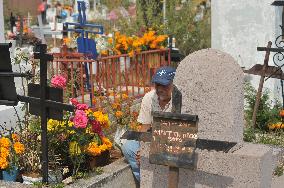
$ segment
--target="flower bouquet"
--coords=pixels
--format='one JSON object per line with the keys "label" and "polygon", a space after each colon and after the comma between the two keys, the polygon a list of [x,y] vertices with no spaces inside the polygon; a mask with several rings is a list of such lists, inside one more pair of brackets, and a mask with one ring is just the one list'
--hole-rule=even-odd
{"label": "flower bouquet", "polygon": [[[48,122],[48,131],[51,142],[55,149],[57,146],[57,151],[62,152],[58,155],[67,156],[64,161],[68,161],[68,158],[72,163],[72,176],[78,177],[78,173],[81,167],[91,159],[95,157],[103,155],[109,151],[112,147],[112,144],[109,139],[105,136],[104,132],[110,125],[109,119],[107,114],[105,114],[101,111],[95,111],[90,108],[85,104],[81,104],[75,99],[71,99],[71,103],[75,108],[75,112],[66,115],[63,121],[59,121],[50,119]],[[64,146],[69,148],[62,149]],[[107,157],[105,157],[105,161],[107,161]],[[84,166],[89,166],[88,164]]]}

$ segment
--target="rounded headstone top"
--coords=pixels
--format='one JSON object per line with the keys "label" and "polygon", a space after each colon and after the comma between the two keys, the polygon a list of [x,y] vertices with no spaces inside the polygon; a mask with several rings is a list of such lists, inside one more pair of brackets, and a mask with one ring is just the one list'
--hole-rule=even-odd
{"label": "rounded headstone top", "polygon": [[243,95],[243,71],[236,61],[228,54],[214,49],[202,49],[204,50],[197,51],[187,56],[179,65],[177,69],[174,84],[178,87],[182,94],[182,112],[199,116],[198,132],[198,136],[202,138],[209,139],[232,141],[241,142],[243,137],[243,104],[244,100]]}

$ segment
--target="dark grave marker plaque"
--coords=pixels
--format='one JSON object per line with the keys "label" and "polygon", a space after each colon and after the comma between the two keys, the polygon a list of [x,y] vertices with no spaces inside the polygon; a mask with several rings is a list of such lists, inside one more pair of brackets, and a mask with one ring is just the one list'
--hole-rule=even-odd
{"label": "dark grave marker plaque", "polygon": [[[14,77],[9,76],[5,75],[0,75],[0,105],[4,105],[13,106],[17,105],[18,102],[17,97],[16,89],[14,81]],[[11,46],[11,44],[6,44],[0,43],[0,58],[1,56],[0,65],[0,72],[11,73],[12,73],[12,67],[10,57],[10,53],[9,49]]]}
{"label": "dark grave marker plaque", "polygon": [[[46,99],[49,100],[63,103],[63,90],[59,88],[50,87],[46,87]],[[62,109],[47,108],[47,117],[52,119],[61,120],[63,119],[63,113]],[[38,98],[40,98],[41,92],[41,86],[38,84],[29,84],[28,87],[28,96]],[[29,106],[29,112],[34,115],[40,116],[40,111],[41,107],[40,103],[30,103]]]}
{"label": "dark grave marker plaque", "polygon": [[150,152],[149,159],[150,163],[155,164],[164,165],[172,167],[183,168],[195,169],[194,161],[197,136],[198,129],[197,124],[198,119],[197,116],[185,114],[172,113],[166,112],[153,112],[152,137],[150,148]]}

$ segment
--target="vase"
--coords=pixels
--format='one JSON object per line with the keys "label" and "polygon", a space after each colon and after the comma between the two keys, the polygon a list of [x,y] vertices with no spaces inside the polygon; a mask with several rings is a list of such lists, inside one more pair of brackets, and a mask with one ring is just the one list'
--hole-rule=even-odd
{"label": "vase", "polygon": [[104,166],[108,164],[109,164],[110,158],[110,154],[109,150],[107,150],[103,152],[100,155],[96,156],[90,156],[89,162],[89,166],[91,170],[93,170],[97,167]]}
{"label": "vase", "polygon": [[15,182],[18,175],[19,169],[18,171],[18,167],[12,167],[7,170],[3,170],[2,173],[2,177],[4,181],[11,181]]}
{"label": "vase", "polygon": [[37,177],[33,175],[22,175],[23,183],[24,184],[31,185],[37,182],[42,182],[42,177]]}

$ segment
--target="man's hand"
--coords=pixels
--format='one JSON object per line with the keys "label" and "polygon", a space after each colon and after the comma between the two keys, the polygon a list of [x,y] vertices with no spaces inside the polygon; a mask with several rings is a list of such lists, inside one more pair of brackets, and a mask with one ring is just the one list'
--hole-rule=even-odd
{"label": "man's hand", "polygon": [[139,130],[137,131],[142,132],[147,132],[151,127],[151,125],[149,124],[142,124]]}
{"label": "man's hand", "polygon": [[137,165],[140,166],[140,150],[138,150],[136,154],[136,157],[135,157]]}

